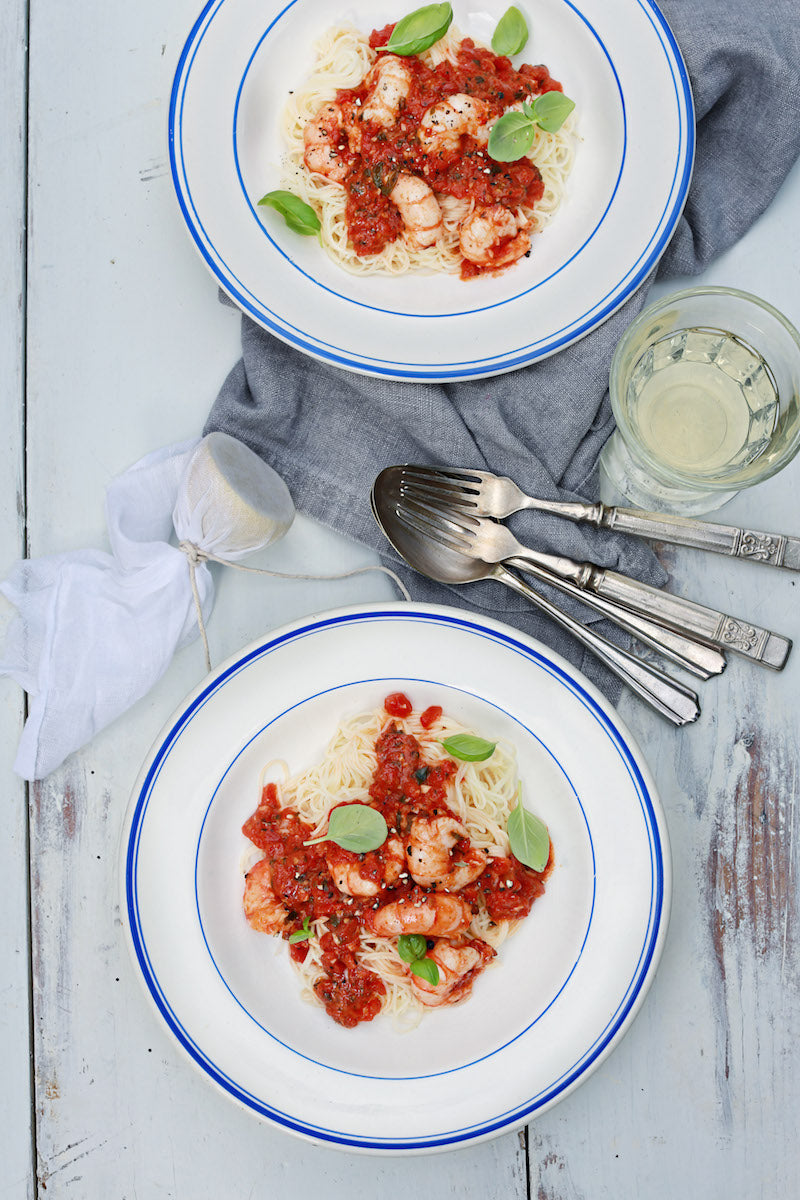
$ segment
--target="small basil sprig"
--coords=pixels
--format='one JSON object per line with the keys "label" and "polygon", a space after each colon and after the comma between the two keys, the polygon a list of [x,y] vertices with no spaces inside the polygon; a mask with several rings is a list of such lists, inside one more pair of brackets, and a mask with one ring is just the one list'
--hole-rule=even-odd
{"label": "small basil sprig", "polygon": [[524,808],[518,794],[517,803],[511,812],[507,822],[507,831],[512,853],[521,863],[538,872],[544,871],[549,858],[550,848],[549,834],[545,824],[537,817]]}
{"label": "small basil sprig", "polygon": [[524,18],[518,7],[510,6],[498,23],[491,41],[491,46],[496,55],[511,56],[520,52],[526,44],[528,37],[528,29]]}
{"label": "small basil sprig", "polygon": [[314,936],[314,931],[310,925],[308,916],[304,916],[302,928],[289,935],[288,940],[289,943],[296,943],[310,938]]}
{"label": "small basil sprig", "polygon": [[559,91],[551,91],[539,96],[531,103],[527,101],[523,102],[522,111],[511,111],[504,114],[493,126],[488,141],[488,154],[497,161],[504,162],[516,161],[528,153],[533,144],[537,125],[546,132],[557,132],[575,107],[574,102]]}
{"label": "small basil sprig", "polygon": [[523,102],[523,112],[533,120],[546,132],[557,132],[575,107],[575,103],[560,91],[555,90],[543,94],[535,99],[532,105],[528,102]]}
{"label": "small basil sprig", "polygon": [[492,743],[484,739],[471,734],[456,734],[440,742],[449,755],[462,761],[471,762],[483,761],[491,757],[496,747],[496,743]]}
{"label": "small basil sprig", "polygon": [[423,935],[417,934],[410,935],[400,935],[398,939],[398,952],[401,959],[408,963],[412,963],[421,958],[425,957],[427,949],[427,940]]}
{"label": "small basil sprig", "polygon": [[421,978],[434,987],[439,984],[439,968],[433,959],[426,957],[410,963],[410,969],[413,974]]}
{"label": "small basil sprig", "polygon": [[387,838],[388,826],[382,814],[368,805],[355,803],[339,806],[332,811],[326,835],[306,841],[306,846],[330,840],[342,848],[358,853],[364,853],[379,848]]}
{"label": "small basil sprig", "polygon": [[409,964],[412,973],[421,978],[433,986],[437,986],[439,982],[439,969],[434,960],[426,957],[427,941],[423,935],[415,934],[411,935],[400,935],[398,939],[398,953],[401,959]]}
{"label": "small basil sprig", "polygon": [[321,225],[319,218],[312,207],[290,192],[283,190],[277,190],[268,193],[258,201],[259,206],[272,207],[282,214],[290,229],[302,235],[311,236],[319,232]]}
{"label": "small basil sprig", "polygon": [[409,56],[421,53],[443,37],[453,20],[453,11],[450,3],[441,3],[426,6],[414,11],[397,22],[384,49],[399,56]]}

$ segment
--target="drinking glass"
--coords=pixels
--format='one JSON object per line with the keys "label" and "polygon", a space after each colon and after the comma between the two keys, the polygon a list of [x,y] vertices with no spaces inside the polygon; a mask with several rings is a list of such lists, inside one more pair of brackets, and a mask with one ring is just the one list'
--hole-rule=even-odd
{"label": "drinking glass", "polygon": [[800,334],[773,306],[753,295],[730,288],[704,286],[671,294],[646,308],[625,332],[614,354],[610,376],[610,396],[617,427],[600,458],[601,496],[607,504],[622,501],[650,510],[695,515],[717,509],[742,490],[774,475],[793,459],[800,445]]}

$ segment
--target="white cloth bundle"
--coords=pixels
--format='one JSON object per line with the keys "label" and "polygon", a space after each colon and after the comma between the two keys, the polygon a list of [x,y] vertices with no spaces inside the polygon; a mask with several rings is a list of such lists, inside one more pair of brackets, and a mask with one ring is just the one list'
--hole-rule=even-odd
{"label": "white cloth bundle", "polygon": [[[233,562],[275,541],[291,527],[295,509],[286,485],[268,465],[242,443],[224,433],[212,433],[202,439],[164,448],[142,459],[110,484],[105,501],[111,553],[89,550],[18,562],[0,589],[19,610],[9,628],[0,672],[12,676],[29,694],[29,711],[13,769],[26,780],[42,779],[148,691],[162,675],[176,650],[199,635],[199,611],[207,619],[213,605],[213,580],[203,560],[204,554]],[[174,531],[183,548],[169,543]]]}

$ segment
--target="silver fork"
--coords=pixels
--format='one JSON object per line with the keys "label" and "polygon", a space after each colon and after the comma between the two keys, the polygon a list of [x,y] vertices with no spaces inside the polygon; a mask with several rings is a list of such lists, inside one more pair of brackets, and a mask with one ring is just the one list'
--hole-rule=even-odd
{"label": "silver fork", "polygon": [[413,488],[415,494],[426,497],[433,503],[461,508],[475,515],[502,519],[522,509],[532,509],[578,522],[646,538],[713,552],[790,570],[800,571],[800,538],[789,535],[768,533],[689,518],[601,504],[544,500],[527,495],[511,479],[472,469],[406,465],[388,469],[400,473],[400,488]]}
{"label": "silver fork", "polygon": [[408,518],[408,512],[398,509],[394,498],[384,493],[377,495],[373,487],[371,498],[373,512],[380,527],[395,550],[414,569],[438,582],[456,585],[491,579],[516,591],[558,625],[567,630],[651,707],[678,727],[696,721],[700,713],[699,701],[696,693],[655,666],[635,656],[569,615],[502,564],[489,564],[471,559],[467,555],[444,548],[434,539],[419,531]]}
{"label": "silver fork", "polygon": [[398,504],[424,522],[427,534],[445,545],[487,563],[504,563],[526,570],[544,571],[551,577],[568,581],[582,592],[595,594],[649,618],[657,624],[724,650],[731,650],[761,665],[780,671],[786,663],[793,643],[787,638],[735,617],[653,587],[619,573],[565,557],[542,553],[523,546],[506,526],[491,520],[470,515],[462,509],[441,507],[411,489],[405,489]]}
{"label": "silver fork", "polygon": [[[524,568],[528,574],[572,597],[584,605],[602,614],[620,628],[664,657],[703,680],[707,680],[722,673],[726,666],[725,656],[720,650],[658,624],[642,614],[633,611],[594,593],[585,591],[569,580],[558,576],[529,561]],[[431,518],[426,511],[418,508],[413,501],[406,500],[397,505],[396,512],[398,519],[414,532],[445,546],[439,518]],[[481,561],[468,550],[467,554],[475,561]],[[448,550],[455,548],[454,544],[447,543]]]}

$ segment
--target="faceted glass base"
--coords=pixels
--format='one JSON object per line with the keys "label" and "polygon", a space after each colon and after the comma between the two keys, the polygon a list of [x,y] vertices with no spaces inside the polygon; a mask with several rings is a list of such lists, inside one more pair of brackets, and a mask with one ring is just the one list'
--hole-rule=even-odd
{"label": "faceted glass base", "polygon": [[619,433],[615,433],[606,444],[601,454],[599,466],[601,500],[607,504],[626,504],[646,510],[688,516],[700,515],[720,508],[735,496],[737,492],[705,491],[682,489],[656,480],[632,458]]}

